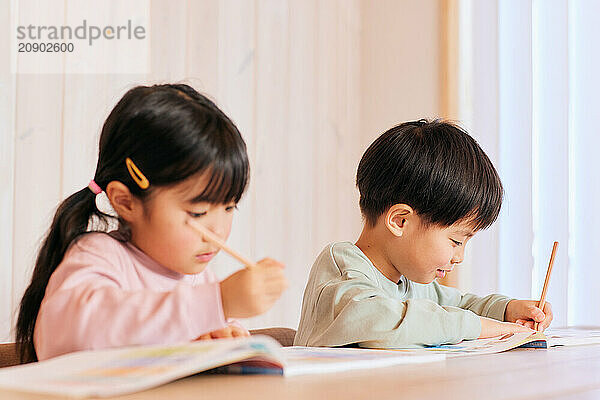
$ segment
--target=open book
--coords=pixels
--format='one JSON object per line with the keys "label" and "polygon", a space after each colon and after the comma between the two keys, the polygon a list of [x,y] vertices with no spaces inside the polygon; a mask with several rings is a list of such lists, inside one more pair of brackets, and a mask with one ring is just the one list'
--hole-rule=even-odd
{"label": "open book", "polygon": [[528,333],[515,333],[493,338],[463,341],[456,344],[447,344],[416,349],[400,350],[405,352],[445,354],[450,357],[457,356],[488,354],[497,353],[517,348],[548,348],[562,346],[587,345],[592,344],[600,344],[600,329],[570,328],[564,328],[560,329],[550,329],[545,331],[545,333],[537,332],[532,334]]}
{"label": "open book", "polygon": [[570,327],[572,328],[560,328],[548,329],[542,335],[533,334],[528,342],[519,347],[542,348],[546,348],[564,346],[571,346],[595,344],[600,344],[600,328]]}
{"label": "open book", "polygon": [[406,354],[401,352],[348,348],[319,348],[297,347],[283,348],[274,339],[264,336],[255,336],[248,338],[214,340],[171,345],[138,346],[105,350],[77,352],[33,364],[0,369],[0,387],[14,390],[82,397],[109,397],[143,390],[204,371],[224,373],[261,373],[287,375],[341,371],[354,369],[382,367],[408,363],[419,363],[443,360],[445,356],[441,354]]}

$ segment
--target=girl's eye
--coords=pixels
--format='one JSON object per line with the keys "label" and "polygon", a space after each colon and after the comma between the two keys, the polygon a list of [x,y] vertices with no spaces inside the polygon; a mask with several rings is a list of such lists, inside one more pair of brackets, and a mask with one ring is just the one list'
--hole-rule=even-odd
{"label": "girl's eye", "polygon": [[457,246],[462,246],[463,243],[452,239],[450,240]]}
{"label": "girl's eye", "polygon": [[206,215],[208,213],[206,212],[197,213],[193,212],[188,212],[188,216],[189,215],[193,218],[198,218]]}
{"label": "girl's eye", "polygon": [[226,211],[229,212],[231,212],[238,209],[237,205],[233,205],[235,206],[230,206],[226,207]]}

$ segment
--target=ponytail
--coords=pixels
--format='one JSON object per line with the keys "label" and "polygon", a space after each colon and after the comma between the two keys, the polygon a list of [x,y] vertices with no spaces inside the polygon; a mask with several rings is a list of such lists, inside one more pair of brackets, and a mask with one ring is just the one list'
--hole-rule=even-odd
{"label": "ponytail", "polygon": [[91,218],[95,214],[106,226],[107,222],[107,215],[98,211],[95,204],[95,194],[87,187],[70,196],[60,204],[56,212],[49,230],[44,240],[37,257],[31,281],[25,292],[20,304],[18,318],[16,326],[16,338],[21,362],[37,361],[33,340],[35,326],[38,314],[50,277],[62,260],[69,246],[77,237],[86,232]]}

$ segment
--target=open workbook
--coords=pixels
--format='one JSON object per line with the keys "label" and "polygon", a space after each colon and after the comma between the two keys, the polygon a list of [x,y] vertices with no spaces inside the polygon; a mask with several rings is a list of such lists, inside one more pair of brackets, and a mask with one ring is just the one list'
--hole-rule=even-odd
{"label": "open workbook", "polygon": [[544,333],[519,333],[495,338],[466,341],[456,344],[419,348],[384,350],[345,348],[282,347],[272,338],[264,336],[236,339],[227,339],[169,345],[126,347],[116,349],[79,352],[36,363],[0,369],[0,388],[77,397],[107,397],[140,391],[204,371],[221,373],[274,374],[287,376],[313,373],[338,372],[357,369],[382,367],[410,363],[423,363],[442,360],[449,357],[497,353],[520,347],[551,348],[561,346],[600,344],[600,329],[570,329],[551,329]]}
{"label": "open workbook", "polygon": [[396,349],[400,351],[414,353],[426,353],[445,354],[450,357],[457,356],[488,354],[497,353],[517,348],[543,348],[545,349],[554,347],[565,346],[600,344],[600,329],[595,328],[591,329],[579,328],[564,328],[560,329],[550,329],[544,332],[508,334],[500,337],[463,341],[457,344],[447,344],[436,346],[426,347],[422,349]]}
{"label": "open workbook", "polygon": [[343,371],[355,369],[382,367],[410,363],[420,363],[444,360],[444,354],[423,354],[349,348],[320,348],[298,347],[282,348],[278,342],[267,336],[253,336],[249,338],[216,340],[170,345],[129,347],[107,350],[79,352],[32,364],[0,369],[0,388],[77,397],[107,397],[140,391],[204,371],[223,373],[252,373],[290,375]]}

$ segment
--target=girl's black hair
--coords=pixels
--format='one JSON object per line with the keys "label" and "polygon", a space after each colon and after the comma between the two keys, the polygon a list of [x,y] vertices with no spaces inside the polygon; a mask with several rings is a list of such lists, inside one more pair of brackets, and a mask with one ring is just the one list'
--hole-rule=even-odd
{"label": "girl's black hair", "polygon": [[359,163],[356,182],[360,193],[360,209],[368,225],[374,226],[378,218],[395,204],[408,204],[428,223],[447,227],[463,219],[472,223],[475,230],[488,228],[497,218],[502,204],[503,188],[496,170],[487,156],[474,139],[458,126],[448,122],[438,120],[432,121],[420,120],[401,124],[386,131],[370,145]]}
{"label": "girl's black hair", "polygon": [[[126,185],[132,194],[144,200],[152,193],[154,187],[169,186],[176,184],[196,174],[207,172],[211,178],[208,185],[196,197],[209,203],[222,203],[239,202],[247,186],[249,178],[249,165],[245,143],[233,122],[210,100],[186,84],[165,84],[150,86],[138,86],[128,91],[116,105],[104,124],[100,139],[98,163],[93,179],[104,191],[110,181],[119,181]],[[62,260],[69,246],[81,235],[88,231],[93,216],[102,230],[107,228],[110,216],[99,211],[95,205],[95,196],[89,188],[85,187],[69,197],[60,204],[38,254],[31,281],[21,301],[16,328],[16,338],[22,362],[35,361],[37,357],[33,342],[36,320],[50,277]],[[150,187],[143,191],[129,174],[125,159],[130,158],[150,182]],[[126,228],[123,221],[119,220],[119,229]]]}

